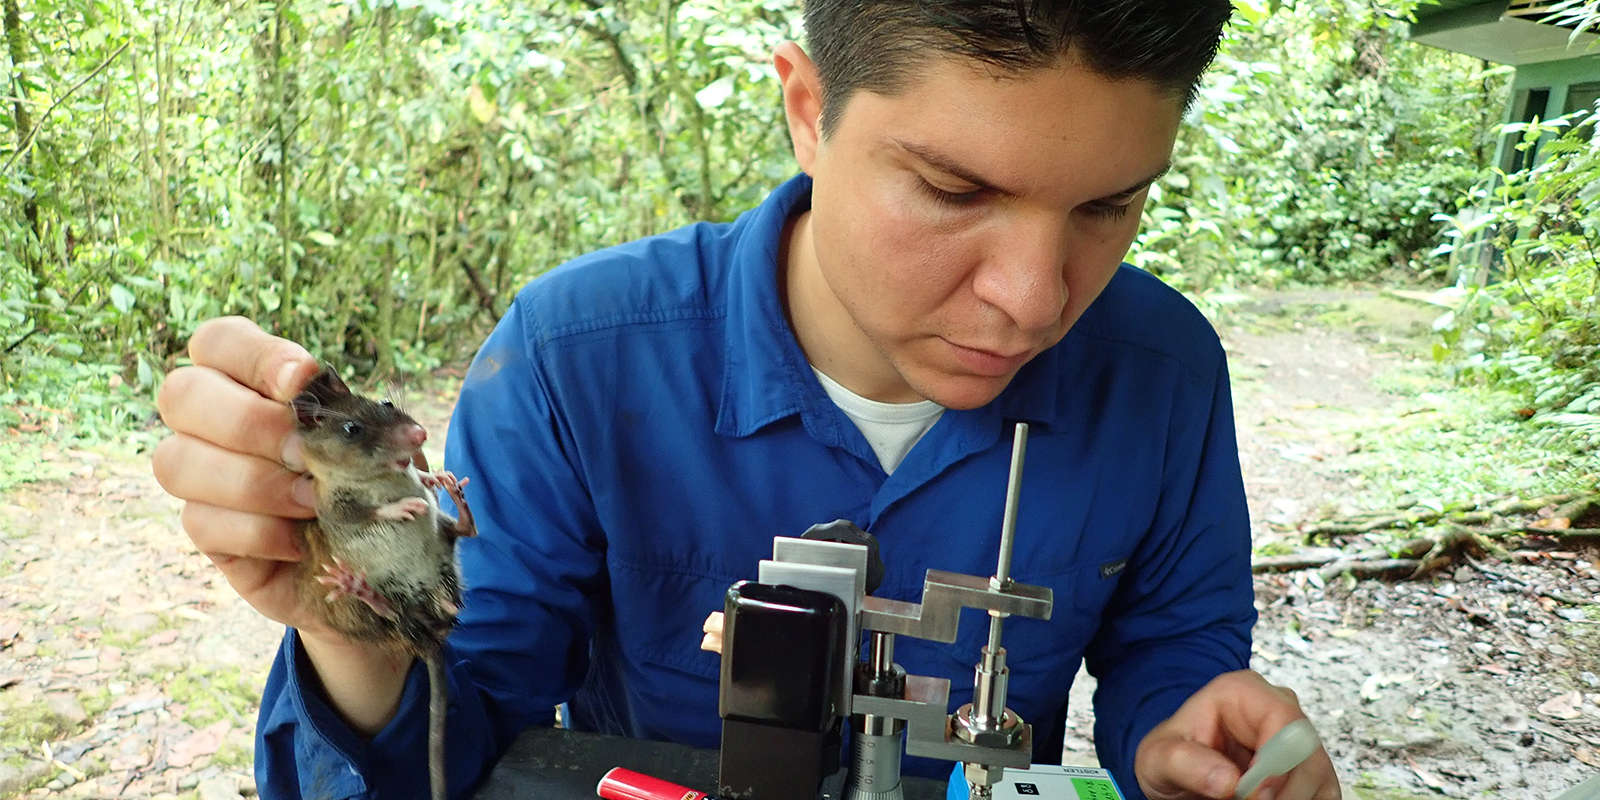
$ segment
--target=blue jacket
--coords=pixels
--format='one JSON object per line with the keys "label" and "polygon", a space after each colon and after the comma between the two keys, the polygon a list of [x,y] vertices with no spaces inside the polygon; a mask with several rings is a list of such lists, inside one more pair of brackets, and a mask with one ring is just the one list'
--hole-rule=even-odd
{"label": "blue jacket", "polygon": [[[552,723],[554,706],[570,700],[576,728],[716,747],[719,657],[698,649],[702,623],[735,581],[754,578],[776,535],[797,535],[813,524],[844,517],[878,536],[887,570],[877,595],[917,602],[927,568],[989,576],[995,568],[1014,420],[1032,424],[1012,572],[1017,580],[1054,589],[1052,620],[1009,619],[1010,706],[1036,726],[1036,762],[1058,764],[1068,692],[1082,658],[1098,681],[1095,737],[1101,761],[1134,799],[1133,756],[1141,738],[1214,675],[1246,667],[1254,613],[1249,567],[1249,536],[1224,354],[1208,322],[1174,290],[1126,264],[1063,340],[1025,366],[1000,397],[982,408],[946,412],[890,477],[859,431],[824,394],[785,321],[775,270],[783,221],[809,203],[809,181],[802,175],[731,224],[701,224],[583,256],[531,282],[483,346],[467,374],[446,444],[446,467],[472,480],[466,491],[481,535],[460,544],[467,593],[460,623],[447,648],[451,681],[449,756],[453,795],[467,794],[521,730]],[[258,725],[257,782],[263,798],[413,797],[425,786],[426,674],[413,671],[396,720],[370,742],[357,738],[308,685],[305,657],[290,630],[268,680]],[[898,637],[896,658],[910,673],[950,678],[952,707],[970,701],[973,668],[988,631],[981,612],[968,610],[954,645]],[[908,758],[906,772],[943,777],[950,765]]]}

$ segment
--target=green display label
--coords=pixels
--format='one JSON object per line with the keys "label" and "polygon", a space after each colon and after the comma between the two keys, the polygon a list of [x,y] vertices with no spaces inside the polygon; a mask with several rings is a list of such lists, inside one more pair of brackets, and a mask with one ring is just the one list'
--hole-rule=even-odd
{"label": "green display label", "polygon": [[1079,800],[1121,800],[1120,795],[1111,781],[1102,779],[1071,778],[1072,784]]}

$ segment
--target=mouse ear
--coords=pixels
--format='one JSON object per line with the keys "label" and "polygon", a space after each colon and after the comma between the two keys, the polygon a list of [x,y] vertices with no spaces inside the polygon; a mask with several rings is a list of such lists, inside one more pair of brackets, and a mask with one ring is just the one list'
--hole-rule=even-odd
{"label": "mouse ear", "polygon": [[290,404],[295,411],[298,422],[302,428],[316,427],[329,416],[327,408],[342,400],[352,396],[352,392],[331,367],[324,367],[306,386],[299,395]]}
{"label": "mouse ear", "polygon": [[305,430],[318,427],[329,416],[321,404],[312,394],[306,392],[301,394],[291,401],[290,405],[295,414],[297,423],[300,429]]}

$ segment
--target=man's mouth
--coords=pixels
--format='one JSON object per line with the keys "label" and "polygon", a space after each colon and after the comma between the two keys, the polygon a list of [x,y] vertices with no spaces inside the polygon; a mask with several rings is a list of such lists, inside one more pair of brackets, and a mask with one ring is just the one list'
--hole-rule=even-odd
{"label": "man's mouth", "polygon": [[1008,352],[965,346],[948,341],[959,364],[975,374],[986,377],[1003,377],[1013,373],[1029,360],[1032,354],[1031,350]]}

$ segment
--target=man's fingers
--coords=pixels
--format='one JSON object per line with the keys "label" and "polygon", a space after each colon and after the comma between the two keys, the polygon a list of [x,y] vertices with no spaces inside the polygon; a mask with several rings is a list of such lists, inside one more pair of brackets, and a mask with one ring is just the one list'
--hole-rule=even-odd
{"label": "man's fingers", "polygon": [[302,519],[316,516],[312,508],[304,503],[309,480],[287,469],[275,461],[239,454],[194,437],[179,434],[163,440],[153,454],[154,471],[158,481],[167,492],[181,499],[257,514]]}
{"label": "man's fingers", "polygon": [[170,374],[158,394],[158,408],[164,421],[175,431],[210,442],[225,449],[283,463],[294,469],[303,469],[298,449],[289,445],[295,430],[293,415],[287,405],[265,397],[217,369],[196,366],[177,369]]}
{"label": "man's fingers", "polygon": [[1191,794],[1218,800],[1230,800],[1235,786],[1241,774],[1240,770],[1222,754],[1195,741],[1169,734],[1157,741],[1150,743],[1152,752],[1139,754],[1141,762],[1148,757],[1151,762],[1163,764],[1159,777],[1154,777],[1152,785],[1146,785],[1145,770],[1136,769],[1142,787],[1148,796],[1175,797]]}
{"label": "man's fingers", "polygon": [[1332,763],[1325,751],[1320,749],[1297,768],[1288,773],[1287,780],[1274,796],[1274,800],[1340,800],[1341,790]]}
{"label": "man's fingers", "polygon": [[207,554],[239,595],[265,616],[282,624],[304,628],[310,618],[300,610],[298,588],[292,577],[297,565],[290,562],[214,554]]}
{"label": "man's fingers", "polygon": [[207,321],[197,329],[189,344],[190,355],[195,364],[214,368],[265,397],[287,404],[317,371],[316,362],[305,349],[296,343],[266,333],[251,321],[242,317],[226,317]]}
{"label": "man's fingers", "polygon": [[197,502],[188,502],[182,511],[181,520],[186,531],[199,550],[216,560],[226,557],[236,557],[285,562],[300,561],[304,556],[296,539],[294,522],[284,518],[243,512]]}
{"label": "man's fingers", "polygon": [[1220,697],[1232,698],[1232,702],[1218,702],[1216,706],[1223,732],[1234,741],[1254,752],[1291,722],[1304,718],[1295,693],[1289,688],[1273,685],[1253,671],[1242,670],[1218,676],[1207,688],[1218,692]]}
{"label": "man's fingers", "polygon": [[711,612],[703,624],[702,629],[705,635],[701,641],[700,649],[711,652],[721,654],[723,645],[724,612]]}

